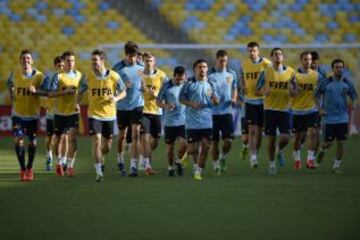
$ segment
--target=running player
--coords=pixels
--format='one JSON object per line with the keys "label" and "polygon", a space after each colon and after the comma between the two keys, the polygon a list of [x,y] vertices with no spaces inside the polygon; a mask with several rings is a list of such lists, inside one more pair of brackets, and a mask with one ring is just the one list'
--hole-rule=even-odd
{"label": "running player", "polygon": [[158,94],[160,89],[164,82],[168,81],[165,73],[159,69],[155,67],[155,59],[154,55],[146,51],[143,55],[144,66],[143,79],[145,84],[144,101],[144,108],[143,112],[141,138],[143,157],[143,166],[145,170],[145,174],[150,175],[154,174],[153,170],[150,164],[150,160],[153,152],[158,145],[161,133],[161,116],[162,112],[160,108],[156,105],[156,98]]}
{"label": "running player", "polygon": [[[250,148],[250,163],[251,167],[256,168],[258,167],[258,162],[257,155],[261,145],[262,135],[263,121],[264,123],[263,114],[264,116],[263,107],[264,109],[263,100],[263,95],[256,92],[256,85],[258,81],[259,77],[264,70],[268,68],[271,64],[270,60],[260,56],[259,45],[257,42],[249,42],[247,45],[247,50],[249,54],[249,58],[243,61],[240,71],[240,80],[241,92],[244,96],[245,108],[245,118],[247,122],[248,126],[249,135],[248,136]],[[242,159],[245,160],[247,156],[248,150],[248,146],[244,144],[242,152]]]}
{"label": "running player", "polygon": [[[216,54],[216,65],[208,73],[208,81],[215,86],[218,91],[220,105],[213,106],[212,110],[213,128],[213,140],[211,146],[211,151],[214,170],[216,174],[220,174],[226,171],[226,154],[230,151],[232,142],[234,138],[234,130],[232,112],[232,105],[235,105],[237,101],[237,89],[238,85],[236,73],[227,66],[228,60],[228,53],[224,50],[219,50]],[[220,154],[219,151],[219,146],[220,134],[223,141],[223,145]]]}
{"label": "running player", "polygon": [[[120,75],[124,82],[126,87],[126,97],[123,99],[117,102],[117,117],[119,130],[118,147],[118,163],[120,174],[126,176],[124,154],[124,143],[127,131],[131,131],[132,142],[131,149],[131,159],[129,176],[134,177],[138,176],[138,171],[137,167],[140,151],[137,143],[139,139],[140,131],[140,127],[142,122],[144,101],[143,94],[144,84],[142,76],[143,76],[144,67],[137,63],[137,53],[139,49],[136,43],[129,41],[124,45],[125,55],[125,59],[117,63],[112,68]],[[132,129],[128,129],[130,124]]]}
{"label": "running player", "polygon": [[189,81],[184,85],[179,94],[180,102],[186,105],[186,120],[187,142],[188,143],[187,150],[188,154],[192,155],[197,164],[194,175],[195,180],[202,180],[202,172],[204,168],[208,152],[212,139],[212,129],[213,125],[212,116],[212,106],[219,103],[216,88],[217,87],[208,82],[207,74],[208,70],[208,65],[206,61],[202,59],[199,59],[194,62],[193,69],[196,75],[188,80]]}
{"label": "running player", "polygon": [[[317,105],[320,110],[319,113],[323,116],[324,128],[324,140],[322,144],[316,160],[318,165],[322,162],[325,152],[331,145],[336,138],[337,144],[336,153],[333,168],[333,172],[339,174],[344,173],[340,169],[340,167],[344,153],[344,142],[347,138],[349,117],[347,109],[348,102],[346,101],[348,96],[351,100],[350,106],[353,106],[357,98],[357,94],[353,84],[351,81],[343,76],[344,69],[345,65],[342,59],[334,59],[331,65],[333,72],[333,76],[331,76],[322,81],[316,92]],[[322,97],[323,102],[321,107],[318,100]]]}
{"label": "running player", "polygon": [[[275,162],[275,153],[281,167],[285,165],[285,159],[282,151],[287,144],[288,144],[290,131],[290,115],[289,111],[291,98],[295,93],[296,88],[294,78],[295,73],[293,69],[283,64],[284,56],[282,48],[274,48],[271,52],[271,57],[273,66],[266,69],[260,76],[257,84],[257,88],[260,94],[264,94],[264,105],[265,133],[269,138],[268,147],[268,151],[270,163],[269,168],[269,174],[276,175],[277,172]],[[280,140],[277,146],[275,145],[276,141],[277,129],[280,133]]]}
{"label": "running player", "polygon": [[115,71],[105,68],[106,54],[101,50],[94,50],[91,57],[92,69],[93,70],[81,84],[80,94],[78,96],[77,101],[79,105],[82,94],[86,91],[88,91],[88,103],[89,133],[92,137],[93,145],[93,154],[95,161],[96,179],[97,183],[103,181],[104,177],[103,167],[105,155],[109,153],[111,147],[113,134],[114,132],[114,121],[116,118],[116,102],[126,96],[125,86],[119,75]]}
{"label": "running player", "polygon": [[[176,166],[176,171],[179,176],[183,176],[183,168],[181,162],[186,150],[185,129],[185,106],[179,102],[179,94],[183,86],[186,79],[185,68],[181,66],[177,66],[174,70],[173,79],[164,83],[159,92],[156,102],[158,106],[164,109],[165,141],[167,147],[168,169],[168,176],[175,176],[175,172],[174,165]],[[176,139],[178,142],[178,153],[176,157],[174,156],[175,144]]]}
{"label": "running player", "polygon": [[[33,68],[33,62],[32,53],[28,50],[22,50],[19,57],[21,66],[21,68],[17,71],[12,72],[9,77],[7,83],[10,98],[12,102],[12,114],[13,134],[15,142],[15,150],[20,167],[20,181],[33,181],[34,177],[33,168],[33,164],[36,152],[36,143],[37,127],[40,111],[40,96],[46,96],[46,90],[44,86],[44,75],[39,71]],[[28,163],[25,162],[25,154],[26,152],[24,144],[24,137],[28,136],[28,145],[27,149],[28,153]]]}
{"label": "running player", "polygon": [[[51,92],[49,93],[49,97],[56,97],[55,104],[54,125],[56,137],[55,140],[55,150],[59,150],[59,143],[62,138],[68,143],[68,151],[65,150],[62,154],[57,153],[58,159],[56,170],[57,176],[64,176],[64,170],[62,165],[65,161],[67,167],[66,172],[69,177],[75,176],[74,165],[75,159],[77,152],[77,146],[76,137],[78,132],[79,122],[79,115],[80,109],[76,102],[76,98],[80,81],[83,76],[79,71],[75,69],[75,54],[71,51],[67,51],[62,54],[65,63],[63,71],[55,74],[52,80]],[[63,154],[67,152],[67,156]]]}
{"label": "running player", "polygon": [[308,154],[306,166],[311,169],[315,168],[314,164],[315,154],[317,143],[318,111],[315,102],[314,94],[320,79],[320,75],[315,71],[311,69],[312,56],[310,52],[305,51],[300,54],[301,67],[295,72],[295,80],[298,87],[296,96],[292,100],[291,108],[293,113],[293,131],[295,135],[294,146],[294,169],[299,170],[301,167],[301,147],[302,141],[308,133],[309,140],[308,145]]}

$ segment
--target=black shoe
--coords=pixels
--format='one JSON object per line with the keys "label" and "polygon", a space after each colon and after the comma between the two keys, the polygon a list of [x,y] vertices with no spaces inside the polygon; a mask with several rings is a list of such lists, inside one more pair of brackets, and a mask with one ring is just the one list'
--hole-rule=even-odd
{"label": "black shoe", "polygon": [[101,169],[104,174],[105,169],[105,165],[103,164],[102,163],[101,168]]}
{"label": "black shoe", "polygon": [[183,176],[184,173],[182,164],[181,163],[177,163],[175,164],[177,169],[176,170],[176,171],[179,176]]}
{"label": "black shoe", "polygon": [[137,169],[133,167],[132,167],[129,174],[129,177],[137,177],[138,175]]}
{"label": "black shoe", "polygon": [[173,169],[169,170],[168,169],[168,174],[166,174],[170,177],[174,177],[175,175],[175,170]]}

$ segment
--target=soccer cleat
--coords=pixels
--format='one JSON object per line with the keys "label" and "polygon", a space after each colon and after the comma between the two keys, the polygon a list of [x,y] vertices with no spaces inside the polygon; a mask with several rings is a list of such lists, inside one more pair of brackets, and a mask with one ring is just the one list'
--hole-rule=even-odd
{"label": "soccer cleat", "polygon": [[320,166],[321,163],[324,157],[325,153],[325,151],[322,151],[320,150],[316,157],[316,166]]}
{"label": "soccer cleat", "polygon": [[101,170],[104,174],[105,170],[105,164],[101,164]]}
{"label": "soccer cleat", "polygon": [[314,160],[307,160],[307,165],[306,165],[308,169],[315,169],[315,165]]}
{"label": "soccer cleat", "polygon": [[184,172],[182,164],[178,162],[179,163],[175,163],[177,175],[179,176],[183,176]]}
{"label": "soccer cleat", "polygon": [[195,171],[194,178],[196,180],[202,180],[202,176],[200,171]]}
{"label": "soccer cleat", "polygon": [[149,176],[151,176],[155,174],[152,168],[150,166],[145,169],[145,174]]}
{"label": "soccer cleat", "polygon": [[271,175],[276,175],[277,173],[276,166],[274,165],[272,166],[271,164],[269,167],[268,173]]}
{"label": "soccer cleat", "polygon": [[284,167],[285,165],[285,159],[283,153],[277,153],[277,159],[280,167]]}
{"label": "soccer cleat", "polygon": [[295,160],[294,163],[294,169],[296,170],[300,170],[301,168],[301,160]]}
{"label": "soccer cleat", "polygon": [[220,167],[215,167],[214,169],[214,173],[217,175],[221,175],[221,171]]}
{"label": "soccer cleat", "polygon": [[137,177],[138,175],[138,173],[137,168],[133,167],[131,167],[129,175],[129,177]]}
{"label": "soccer cleat", "polygon": [[121,176],[126,176],[125,164],[120,162],[121,163],[118,163],[119,172]]}
{"label": "soccer cleat", "polygon": [[175,170],[174,169],[170,169],[169,171],[168,169],[168,174],[166,174],[170,177],[174,177],[175,175]]}
{"label": "soccer cleat", "polygon": [[256,169],[258,168],[258,163],[257,159],[254,159],[250,161],[251,168]]}
{"label": "soccer cleat", "polygon": [[340,175],[345,173],[341,170],[340,169],[339,167],[333,167],[332,172],[335,174],[340,174]]}
{"label": "soccer cleat", "polygon": [[47,171],[51,171],[52,169],[52,159],[48,157],[46,160],[46,164],[45,169]]}
{"label": "soccer cleat", "polygon": [[20,173],[20,180],[23,181],[27,181],[27,174],[26,170],[21,170]]}
{"label": "soccer cleat", "polygon": [[241,160],[244,161],[245,161],[248,156],[248,148],[247,147],[243,147],[241,153]]}
{"label": "soccer cleat", "polygon": [[62,165],[57,165],[56,168],[56,172],[57,176],[64,176],[64,171]]}
{"label": "soccer cleat", "polygon": [[67,170],[67,164],[65,163],[62,164],[63,172],[66,172]]}
{"label": "soccer cleat", "polygon": [[189,161],[189,157],[187,153],[185,153],[181,159],[180,162],[183,167],[186,167]]}
{"label": "soccer cleat", "polygon": [[27,181],[33,181],[34,177],[33,170],[32,169],[28,169],[26,172],[27,177]]}
{"label": "soccer cleat", "polygon": [[67,176],[70,177],[74,177],[75,175],[75,173],[74,168],[70,167],[67,169]]}
{"label": "soccer cleat", "polygon": [[97,174],[96,177],[96,182],[103,182],[104,180],[104,175],[102,174]]}
{"label": "soccer cleat", "polygon": [[226,162],[225,158],[221,158],[223,159],[220,159],[220,169],[222,173],[226,172],[227,168],[226,166]]}

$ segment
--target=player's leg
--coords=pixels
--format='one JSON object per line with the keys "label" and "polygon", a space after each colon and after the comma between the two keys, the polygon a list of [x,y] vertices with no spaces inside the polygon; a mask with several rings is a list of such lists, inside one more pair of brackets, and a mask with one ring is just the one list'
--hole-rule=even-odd
{"label": "player's leg", "polygon": [[200,129],[202,130],[197,130],[199,131],[200,143],[200,150],[198,158],[197,166],[194,177],[197,180],[201,180],[202,178],[202,174],[203,170],[205,167],[205,165],[207,157],[211,142],[212,134],[212,130],[210,129]]}
{"label": "player's leg", "polygon": [[192,157],[193,162],[194,166],[193,169],[196,170],[198,158],[199,150],[199,137],[196,129],[189,129],[185,131],[188,133],[186,134],[187,140],[187,155]]}
{"label": "player's leg", "polygon": [[337,143],[336,150],[336,154],[333,167],[333,172],[339,174],[343,174],[343,171],[339,169],[343,158],[344,152],[344,142],[346,141],[348,133],[348,124],[346,123],[339,123],[341,124],[336,124],[336,137]]}
{"label": "player's leg", "polygon": [[233,119],[231,114],[225,114],[227,115],[222,115],[221,118],[222,125],[220,126],[222,135],[223,144],[222,149],[219,155],[220,164],[220,168],[222,172],[225,172],[227,167],[226,166],[226,157],[229,152],[230,151],[232,146],[232,142],[234,138],[234,132]]}
{"label": "player's leg", "polygon": [[316,166],[319,167],[325,155],[326,150],[331,146],[333,142],[336,137],[336,124],[324,124],[324,140],[320,147],[319,152],[317,155],[316,160]]}
{"label": "player's leg", "polygon": [[284,148],[288,145],[289,141],[289,136],[291,127],[290,125],[291,121],[291,117],[289,113],[277,111],[275,119],[276,119],[276,126],[280,133],[279,142],[276,148],[276,156],[280,167],[286,166],[285,165],[285,157],[283,151]]}
{"label": "player's leg", "polygon": [[168,173],[167,175],[171,177],[174,176],[175,176],[174,162],[175,157],[174,153],[175,149],[175,143],[176,135],[174,135],[174,133],[173,128],[169,127],[165,127],[165,138],[166,148],[168,163]]}
{"label": "player's leg", "polygon": [[28,162],[26,167],[27,169],[27,179],[28,181],[32,181],[34,177],[33,174],[33,163],[35,158],[37,147],[37,141],[36,137],[37,133],[37,128],[38,120],[30,120],[32,121],[27,121],[26,126],[26,133],[28,137]]}
{"label": "player's leg", "polygon": [[129,176],[134,177],[138,175],[137,171],[137,167],[140,151],[138,144],[134,144],[137,143],[140,139],[140,130],[142,122],[143,114],[143,109],[143,107],[136,108],[131,111],[132,137],[131,155],[130,172]]}
{"label": "player's leg", "polygon": [[241,135],[240,139],[242,144],[241,159],[243,161],[245,161],[247,159],[249,151],[249,144],[251,140],[250,135],[250,126],[248,125],[246,117],[242,117],[244,118],[241,118]]}
{"label": "player's leg", "polygon": [[15,147],[15,151],[20,167],[20,180],[22,181],[26,181],[27,179],[26,170],[25,157],[25,153],[24,140],[25,130],[23,127],[22,120],[17,117],[13,117],[12,120],[12,126],[14,139]]}
{"label": "player's leg", "polygon": [[77,114],[70,116],[67,119],[67,125],[69,128],[68,135],[69,149],[67,161],[67,174],[70,178],[71,177],[75,176],[74,167],[75,157],[76,159],[77,153],[77,140],[79,121],[79,116],[80,115]]}
{"label": "player's leg", "polygon": [[275,161],[276,141],[276,133],[277,127],[275,115],[275,111],[269,110],[265,110],[265,119],[264,117],[265,123],[265,134],[268,138],[268,144],[267,148],[269,160],[269,174],[274,175],[277,173]]}
{"label": "player's leg", "polygon": [[185,128],[184,126],[183,130],[179,130],[182,131],[184,133],[180,135],[178,130],[178,154],[176,159],[175,160],[175,164],[177,168],[177,174],[180,176],[184,175],[183,174],[183,166],[181,162],[181,160],[184,156],[186,153],[187,146],[185,136]]}
{"label": "player's leg", "polygon": [[105,170],[105,161],[106,155],[110,152],[111,148],[112,141],[114,133],[114,121],[101,121],[101,126],[102,124],[101,131],[102,137],[101,144],[102,142],[101,148],[102,154],[102,158],[101,163],[102,161],[101,167],[103,174]]}
{"label": "player's leg", "polygon": [[47,171],[51,171],[53,156],[53,137],[54,133],[53,120],[47,118],[46,121],[46,135],[45,140],[46,158],[45,168]]}
{"label": "player's leg", "polygon": [[305,132],[303,128],[304,124],[302,123],[304,120],[303,116],[301,115],[292,114],[293,122],[292,120],[293,125],[292,128],[294,135],[293,151],[294,161],[294,169],[297,170],[301,169],[301,151],[302,139],[304,138],[305,134]]}
{"label": "player's leg", "polygon": [[220,120],[219,115],[214,115],[212,116],[213,122],[213,141],[212,141],[210,150],[212,158],[214,171],[217,174],[221,174],[219,156],[219,150],[220,132]]}
{"label": "player's leg", "polygon": [[100,133],[97,133],[92,135],[92,150],[93,157],[95,161],[95,165],[94,163],[96,174],[96,181],[99,182],[103,181],[104,177],[101,167],[101,161],[102,157],[101,148],[101,143],[102,137]]}
{"label": "player's leg", "polygon": [[126,175],[125,164],[125,156],[124,149],[125,141],[127,134],[128,130],[129,131],[131,132],[131,128],[128,128],[130,121],[130,112],[128,111],[119,111],[118,109],[117,114],[117,121],[119,132],[117,144],[117,157],[118,167],[120,174],[120,175],[124,176]]}
{"label": "player's leg", "polygon": [[318,114],[316,113],[312,113],[307,115],[306,123],[308,130],[307,129],[308,141],[308,148],[307,167],[310,169],[315,169],[315,153],[318,143],[318,136],[317,132],[318,122]]}
{"label": "player's leg", "polygon": [[54,115],[54,131],[56,136],[55,138],[54,145],[55,153],[57,157],[56,172],[57,176],[64,176],[64,171],[63,167],[64,161],[66,164],[66,160],[68,152],[68,136],[66,130],[66,123],[65,116],[58,115]]}

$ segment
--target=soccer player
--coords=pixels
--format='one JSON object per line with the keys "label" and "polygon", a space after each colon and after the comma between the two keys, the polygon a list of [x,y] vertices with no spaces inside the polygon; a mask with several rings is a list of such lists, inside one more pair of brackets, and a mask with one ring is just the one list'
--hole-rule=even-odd
{"label": "soccer player", "polygon": [[160,89],[164,82],[168,81],[165,73],[159,69],[155,67],[155,56],[149,52],[145,52],[143,55],[144,66],[143,79],[145,85],[144,100],[144,105],[142,123],[141,140],[143,156],[143,165],[145,170],[145,174],[150,175],[154,174],[153,170],[150,164],[151,155],[158,145],[161,133],[161,116],[162,112],[160,108],[156,105],[156,98],[158,95]]}
{"label": "soccer player", "polygon": [[[179,176],[183,176],[183,168],[180,159],[183,158],[186,151],[185,128],[185,106],[179,102],[179,94],[183,86],[186,79],[185,68],[181,66],[177,66],[174,70],[173,77],[170,81],[165,82],[161,88],[157,98],[156,102],[158,106],[164,109],[165,140],[167,152],[168,164],[168,176],[175,176],[174,162],[176,167],[176,171]],[[176,139],[178,142],[178,153],[176,157],[174,156],[175,144]]]}
{"label": "soccer player", "polygon": [[212,129],[213,125],[212,116],[212,106],[218,104],[219,100],[217,94],[216,87],[209,82],[207,77],[208,65],[206,61],[202,59],[199,59],[194,62],[193,68],[195,75],[184,85],[179,94],[180,102],[186,106],[186,119],[187,141],[188,145],[187,150],[188,155],[192,155],[197,164],[194,175],[195,180],[202,180],[202,172],[204,168],[208,152],[212,138]]}
{"label": "soccer player", "polygon": [[112,139],[114,131],[114,121],[116,118],[116,102],[125,97],[126,93],[125,90],[125,86],[121,78],[116,72],[105,67],[106,55],[104,51],[100,50],[94,50],[91,57],[92,67],[92,71],[81,84],[80,94],[78,96],[77,101],[79,105],[82,94],[86,91],[88,91],[88,103],[89,133],[92,137],[93,147],[93,154],[95,161],[96,181],[100,182],[104,180],[104,174],[102,165],[105,157],[109,152],[111,148]]}
{"label": "soccer player", "polygon": [[[273,66],[266,69],[264,71],[259,78],[257,85],[257,90],[262,94],[264,94],[264,108],[265,134],[269,137],[268,147],[268,151],[270,163],[269,168],[269,174],[274,175],[277,173],[275,161],[275,152],[280,166],[285,166],[285,159],[282,151],[287,144],[288,144],[290,131],[290,115],[289,110],[291,97],[294,96],[296,88],[294,78],[295,73],[293,69],[283,64],[284,58],[283,50],[280,48],[274,48],[271,52],[271,57]],[[277,129],[280,133],[280,140],[277,146],[275,145],[276,141]]]}
{"label": "soccer player", "polygon": [[[218,105],[213,106],[212,110],[213,128],[213,140],[211,146],[211,151],[214,170],[216,174],[220,174],[226,171],[226,154],[230,151],[232,142],[234,138],[234,130],[232,112],[232,105],[235,105],[237,101],[237,91],[238,83],[236,73],[227,66],[228,60],[228,53],[224,50],[219,50],[216,54],[216,65],[208,73],[208,81],[214,85],[218,91],[219,103]],[[220,133],[223,141],[223,145],[220,154],[219,151]]]}
{"label": "soccer player", "polygon": [[[125,55],[125,59],[117,63],[113,66],[113,70],[117,72],[125,83],[126,89],[126,97],[123,99],[117,102],[117,117],[119,130],[118,147],[118,163],[120,174],[126,176],[124,156],[124,142],[127,130],[131,132],[132,141],[131,148],[131,159],[129,176],[134,177],[138,177],[138,172],[137,165],[140,151],[137,143],[139,139],[141,123],[142,123],[144,101],[143,94],[144,84],[142,75],[143,76],[144,67],[137,62],[137,53],[139,49],[136,43],[129,41],[124,45]],[[131,129],[127,129],[129,125],[131,125]]]}
{"label": "soccer player", "polygon": [[312,56],[310,52],[305,51],[300,54],[301,67],[295,72],[295,80],[298,86],[296,95],[292,100],[291,108],[293,113],[293,125],[292,129],[295,135],[294,146],[294,169],[299,170],[301,167],[301,149],[302,139],[306,138],[307,132],[309,137],[308,148],[307,167],[311,169],[315,168],[314,164],[315,154],[317,143],[318,112],[315,102],[315,98],[314,96],[316,89],[321,77],[319,73],[311,69]]}
{"label": "soccer player", "polygon": [[[51,171],[53,156],[53,146],[55,139],[54,125],[53,121],[54,115],[54,105],[55,103],[53,98],[46,98],[44,99],[44,103],[46,110],[46,133],[45,146],[47,154],[46,157],[46,169],[47,171]],[[54,60],[54,68],[55,68],[57,72],[59,72],[63,71],[64,67],[64,62],[62,56],[57,56]],[[47,86],[47,89],[50,90],[51,84],[51,77],[47,75],[48,83],[49,81],[49,86]],[[66,145],[64,145],[64,141],[60,141],[59,147],[61,148]]]}
{"label": "soccer player", "polygon": [[320,56],[318,52],[316,51],[310,51],[312,59],[311,65],[311,69],[318,72],[319,76],[319,78],[323,80],[324,79],[327,77],[326,71],[320,66]]}
{"label": "soccer player", "polygon": [[[261,144],[262,136],[262,131],[264,119],[264,111],[263,98],[264,98],[262,94],[257,94],[256,85],[262,72],[266,69],[271,66],[271,62],[266,58],[260,56],[259,45],[257,42],[249,42],[247,45],[247,50],[249,54],[249,58],[243,61],[241,66],[240,73],[240,80],[241,92],[244,96],[245,108],[245,116],[248,126],[249,135],[248,136],[250,148],[250,164],[252,168],[258,168],[258,162],[257,155]],[[244,144],[242,152],[242,159],[245,160],[247,156],[248,150],[248,146]]]}
{"label": "soccer player", "polygon": [[[341,174],[344,172],[340,168],[344,152],[344,142],[347,138],[349,117],[347,109],[348,102],[347,101],[347,97],[351,98],[350,106],[353,106],[357,98],[357,94],[353,84],[351,81],[343,76],[344,69],[345,65],[342,59],[334,59],[331,65],[333,72],[333,76],[331,76],[322,81],[316,92],[317,105],[319,109],[319,113],[323,116],[323,121],[325,125],[324,130],[324,141],[321,146],[319,153],[316,160],[319,165],[323,159],[325,152],[331,145],[336,138],[337,144],[336,153],[333,168],[333,172],[337,174]],[[323,103],[320,107],[319,100],[322,96]]]}
{"label": "soccer player", "polygon": [[80,109],[76,102],[78,91],[80,81],[83,77],[82,73],[75,69],[75,53],[71,51],[67,51],[62,54],[65,63],[63,71],[55,74],[52,80],[51,92],[49,93],[49,97],[56,97],[55,103],[54,124],[55,132],[56,136],[55,141],[55,150],[59,150],[59,143],[62,138],[64,138],[68,145],[68,151],[65,150],[62,154],[68,152],[67,156],[57,153],[58,158],[56,172],[58,176],[64,176],[64,171],[62,164],[66,161],[66,170],[67,176],[71,177],[75,176],[74,165],[75,159],[77,152],[77,144],[76,140],[79,124],[79,117]]}
{"label": "soccer player", "polygon": [[[22,50],[19,58],[20,60],[21,68],[17,71],[12,72],[9,77],[7,83],[10,98],[12,102],[12,122],[13,134],[15,142],[15,150],[20,167],[20,181],[33,181],[34,177],[33,168],[33,164],[36,152],[36,143],[37,127],[40,110],[40,96],[46,96],[45,88],[43,83],[44,75],[39,71],[33,68],[33,62],[32,53],[28,50]],[[28,153],[28,163],[25,162],[25,154],[26,152],[24,144],[24,137],[28,136],[28,145],[27,149]]]}

